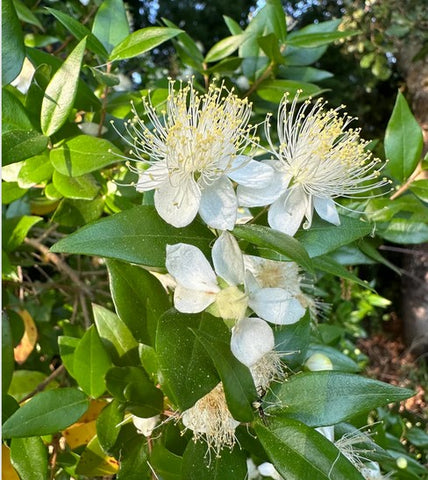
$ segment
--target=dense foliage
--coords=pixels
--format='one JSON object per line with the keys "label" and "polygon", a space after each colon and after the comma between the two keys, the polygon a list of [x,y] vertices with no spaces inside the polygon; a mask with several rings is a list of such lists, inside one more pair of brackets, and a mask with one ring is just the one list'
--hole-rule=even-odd
{"label": "dense foliage", "polygon": [[[3,477],[14,479],[83,479],[103,476],[120,479],[337,479],[427,478],[424,419],[399,416],[398,404],[416,392],[361,375],[366,360],[355,347],[355,337],[363,332],[362,321],[390,303],[375,292],[376,284],[359,278],[357,265],[381,264],[398,271],[377,249],[384,242],[415,244],[428,240],[427,180],[415,179],[427,166],[422,159],[423,135],[402,93],[397,94],[385,134],[373,155],[374,144],[362,139],[357,121],[347,116],[342,106],[326,104],[320,97],[333,73],[314,67],[331,43],[350,40],[358,32],[343,29],[336,18],[289,30],[281,2],[269,0],[246,21],[225,16],[228,34],[203,53],[187,28],[164,17],[162,25],[133,29],[133,19],[122,0],[95,3],[2,1],[3,26],[3,185],[3,308],[2,333]],[[160,66],[156,56],[165,45],[174,53]],[[345,285],[351,292],[346,301],[340,293]]]}

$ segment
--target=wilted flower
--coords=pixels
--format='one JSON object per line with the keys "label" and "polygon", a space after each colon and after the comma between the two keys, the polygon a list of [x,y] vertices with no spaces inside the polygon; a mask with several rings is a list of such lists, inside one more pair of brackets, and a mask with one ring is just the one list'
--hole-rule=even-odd
{"label": "wilted flower", "polygon": [[191,84],[174,91],[174,82],[170,82],[166,111],[160,120],[150,100],[144,99],[144,105],[149,119],[153,126],[153,132],[148,128],[135,112],[135,117],[128,130],[134,138],[132,156],[150,166],[146,170],[134,169],[140,175],[136,188],[141,192],[155,190],[154,199],[156,210],[165,221],[176,227],[183,227],[191,223],[199,211],[203,220],[211,227],[221,229],[233,229],[236,221],[238,204],[232,181],[249,188],[257,186],[264,187],[271,181],[273,174],[271,167],[256,161],[246,154],[247,147],[251,146],[256,141],[254,128],[248,124],[251,114],[251,106],[246,99],[241,99],[224,87],[211,86],[207,94],[199,95]]}
{"label": "wilted flower", "polygon": [[271,138],[269,122],[266,126],[266,134],[274,159],[265,162],[275,168],[276,174],[268,187],[255,188],[238,187],[239,204],[243,206],[256,206],[271,205],[268,214],[268,222],[271,227],[293,236],[305,217],[304,229],[311,226],[314,208],[321,218],[338,226],[340,222],[334,199],[338,197],[352,197],[387,183],[385,179],[377,180],[380,172],[375,168],[379,161],[366,150],[367,142],[360,139],[359,130],[347,129],[353,118],[338,114],[342,107],[328,110],[324,109],[325,103],[320,99],[310,109],[310,101],[305,101],[301,107],[296,111],[299,93],[290,104],[287,94],[279,106],[277,125],[279,146],[275,147]]}

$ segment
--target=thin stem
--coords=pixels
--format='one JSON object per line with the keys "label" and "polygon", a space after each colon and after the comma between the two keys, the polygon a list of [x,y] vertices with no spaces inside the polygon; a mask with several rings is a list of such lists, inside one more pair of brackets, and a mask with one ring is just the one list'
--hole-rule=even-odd
{"label": "thin stem", "polygon": [[390,200],[394,200],[395,199],[401,195],[409,188],[411,184],[418,176],[423,170],[422,166],[422,162],[419,162],[419,163],[412,175],[411,175],[405,183],[401,185],[397,191],[392,195],[391,194]]}
{"label": "thin stem", "polygon": [[65,371],[65,369],[64,365],[61,365],[56,369],[44,380],[39,384],[38,384],[34,390],[21,399],[20,403],[22,403],[34,396],[35,394],[40,392],[44,390],[49,383],[50,383],[57,377]]}
{"label": "thin stem", "polygon": [[262,75],[257,79],[246,93],[243,98],[248,97],[255,91],[256,91],[260,84],[270,76],[272,72],[274,66],[274,62],[272,61],[268,66]]}

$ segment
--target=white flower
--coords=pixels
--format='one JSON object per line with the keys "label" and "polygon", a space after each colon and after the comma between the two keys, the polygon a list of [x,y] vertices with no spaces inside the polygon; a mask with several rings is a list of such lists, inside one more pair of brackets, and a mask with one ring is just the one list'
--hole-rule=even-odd
{"label": "white flower", "polygon": [[256,161],[244,154],[248,147],[256,142],[254,135],[254,128],[248,125],[251,114],[251,106],[246,99],[242,100],[223,86],[219,87],[211,86],[207,94],[201,96],[194,90],[193,83],[174,92],[174,82],[170,82],[166,112],[160,120],[151,102],[144,99],[144,105],[149,119],[153,126],[153,132],[148,128],[135,112],[135,118],[128,131],[134,138],[132,155],[150,166],[146,170],[134,169],[140,175],[136,188],[141,192],[155,190],[154,199],[156,210],[165,221],[176,227],[183,227],[191,223],[198,212],[206,223],[211,227],[224,230],[233,228],[236,222],[238,204],[232,181],[249,188],[266,186],[272,179],[274,173],[271,167]]}
{"label": "white flower", "polygon": [[132,415],[132,421],[137,430],[138,433],[143,435],[147,437],[150,437],[154,429],[159,422],[160,416],[158,415],[151,417],[147,418],[143,418]]}
{"label": "white flower", "polygon": [[279,144],[277,149],[273,144],[269,128],[270,124],[266,122],[266,134],[274,160],[265,161],[276,170],[276,174],[269,186],[257,188],[238,187],[238,196],[239,204],[246,207],[269,205],[268,222],[271,227],[293,236],[305,217],[304,228],[310,228],[314,209],[321,218],[336,225],[341,224],[334,199],[338,197],[353,197],[358,194],[386,184],[386,179],[373,181],[380,175],[375,168],[379,161],[366,151],[367,142],[360,139],[359,130],[347,129],[352,119],[346,115],[338,115],[341,108],[324,110],[325,103],[319,100],[310,109],[310,102],[306,100],[296,112],[299,93],[289,106],[289,96],[285,96],[279,107],[277,125]]}

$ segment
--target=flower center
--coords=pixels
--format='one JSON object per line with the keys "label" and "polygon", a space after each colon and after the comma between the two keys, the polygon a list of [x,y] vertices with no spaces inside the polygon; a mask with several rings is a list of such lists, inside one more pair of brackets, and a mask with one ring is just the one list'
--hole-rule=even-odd
{"label": "flower center", "polygon": [[245,293],[244,293],[236,286],[229,286],[219,292],[216,297],[216,306],[218,310],[219,316],[225,319],[230,319],[239,320],[244,318],[248,303],[248,299]]}

